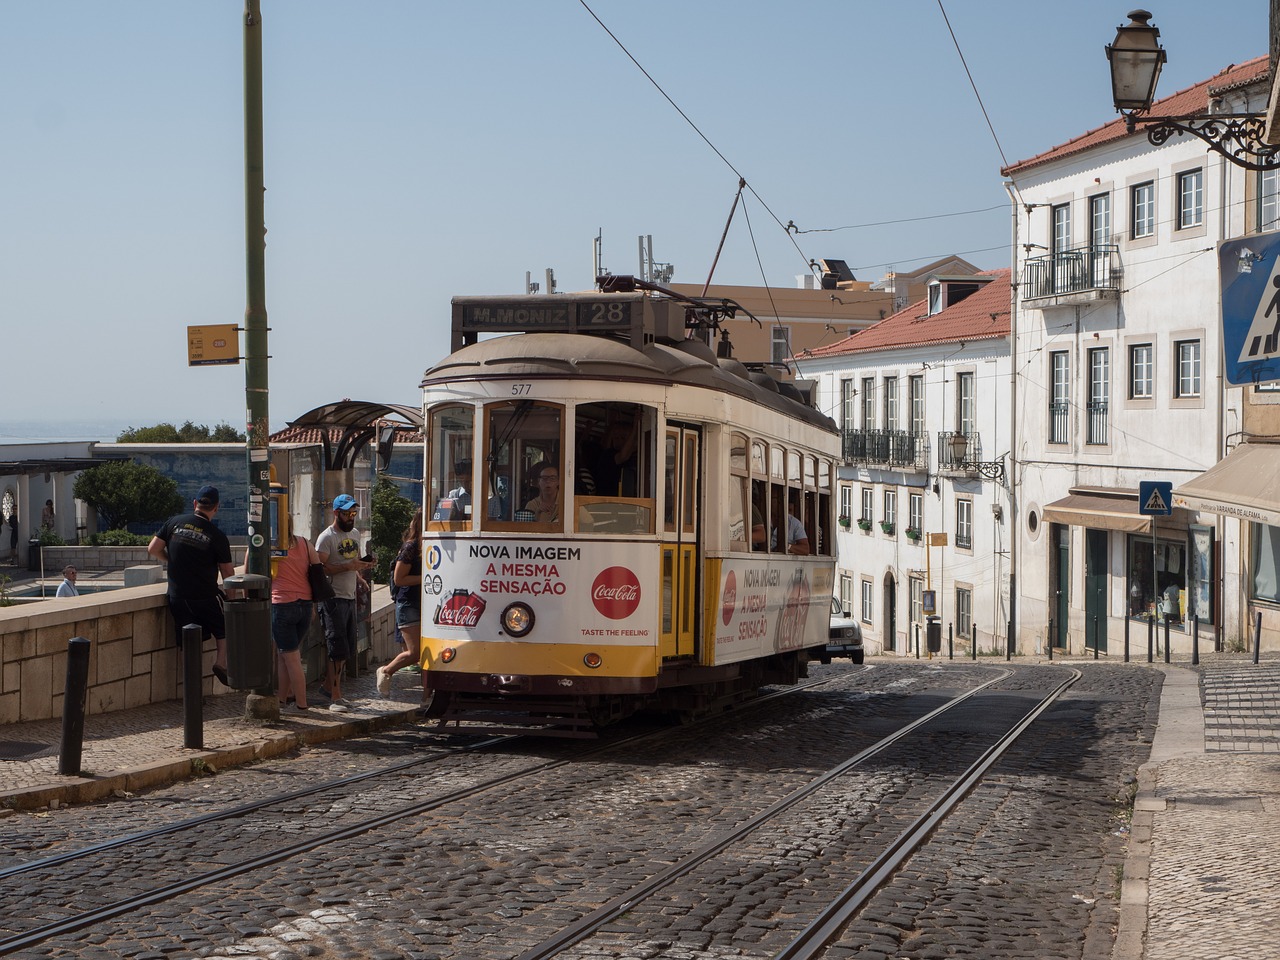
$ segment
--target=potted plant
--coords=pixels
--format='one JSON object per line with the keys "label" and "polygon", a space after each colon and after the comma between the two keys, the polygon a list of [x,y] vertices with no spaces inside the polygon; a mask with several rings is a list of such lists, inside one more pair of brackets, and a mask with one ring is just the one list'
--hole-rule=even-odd
{"label": "potted plant", "polygon": [[894,524],[889,521],[881,521],[880,526],[883,532],[887,535],[892,535],[894,532]]}
{"label": "potted plant", "polygon": [[920,529],[916,528],[908,528],[906,531],[907,538],[913,541],[918,541],[921,539],[922,533]]}
{"label": "potted plant", "polygon": [[871,520],[867,518],[860,518],[857,522],[860,529],[865,532],[870,531],[872,524]]}
{"label": "potted plant", "polygon": [[840,526],[847,529],[851,524],[851,517],[843,514],[838,517],[838,522]]}

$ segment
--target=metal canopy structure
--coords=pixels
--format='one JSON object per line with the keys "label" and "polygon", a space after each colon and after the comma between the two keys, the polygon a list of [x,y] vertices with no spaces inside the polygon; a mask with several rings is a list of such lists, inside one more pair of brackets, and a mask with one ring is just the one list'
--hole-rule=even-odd
{"label": "metal canopy structure", "polygon": [[[288,423],[290,427],[320,429],[326,470],[346,469],[352,466],[357,456],[369,442],[379,439],[381,429],[390,429],[393,440],[395,428],[406,428],[420,431],[424,423],[420,408],[396,404],[345,399],[315,408]],[[333,430],[342,431],[336,443],[332,439]]]}

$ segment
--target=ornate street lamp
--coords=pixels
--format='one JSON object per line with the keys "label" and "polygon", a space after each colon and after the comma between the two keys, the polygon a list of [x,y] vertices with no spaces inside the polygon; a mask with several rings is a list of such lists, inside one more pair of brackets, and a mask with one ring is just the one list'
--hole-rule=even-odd
{"label": "ornate street lamp", "polygon": [[1003,460],[999,460],[987,462],[966,460],[969,444],[969,436],[961,431],[952,434],[948,442],[951,454],[951,466],[958,470],[975,471],[981,478],[998,482],[1003,482],[1005,472]]}
{"label": "ornate street lamp", "polygon": [[1114,103],[1118,112],[1124,115],[1128,132],[1133,132],[1139,120],[1143,123],[1150,143],[1158,147],[1173,137],[1188,133],[1200,139],[1234,164],[1252,170],[1280,169],[1280,145],[1273,146],[1264,142],[1265,118],[1260,114],[1198,114],[1170,117],[1152,117],[1146,115],[1151,109],[1161,68],[1167,59],[1164,49],[1158,44],[1159,30],[1149,24],[1151,13],[1140,9],[1129,12],[1130,24],[1119,26],[1114,43],[1105,47],[1110,65]]}

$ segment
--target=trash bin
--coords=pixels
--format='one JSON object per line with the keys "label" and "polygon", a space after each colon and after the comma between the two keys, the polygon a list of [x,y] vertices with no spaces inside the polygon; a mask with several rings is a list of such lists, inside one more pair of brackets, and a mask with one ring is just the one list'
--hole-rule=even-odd
{"label": "trash bin", "polygon": [[940,618],[933,616],[928,616],[926,623],[926,643],[928,653],[933,654],[940,653],[941,649],[941,623]]}
{"label": "trash bin", "polygon": [[33,572],[39,572],[41,568],[41,553],[42,545],[41,540],[37,537],[31,537],[28,542],[28,571]]}
{"label": "trash bin", "polygon": [[226,632],[228,685],[235,690],[253,690],[271,687],[274,683],[275,648],[271,636],[270,578],[262,575],[246,574],[225,578],[224,583],[227,600],[224,606]]}

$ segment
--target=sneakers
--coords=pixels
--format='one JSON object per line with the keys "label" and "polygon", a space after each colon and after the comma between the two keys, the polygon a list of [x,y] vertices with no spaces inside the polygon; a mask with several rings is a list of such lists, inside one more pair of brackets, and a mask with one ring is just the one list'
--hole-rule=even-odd
{"label": "sneakers", "polygon": [[329,711],[339,713],[346,713],[350,712],[349,706],[340,700],[330,702],[329,708],[328,706]]}
{"label": "sneakers", "polygon": [[384,698],[389,698],[391,690],[392,682],[391,676],[383,666],[376,669],[376,683],[378,694]]}
{"label": "sneakers", "polygon": [[282,714],[293,715],[301,714],[305,715],[310,713],[309,708],[300,706],[294,701],[290,701],[279,709]]}

